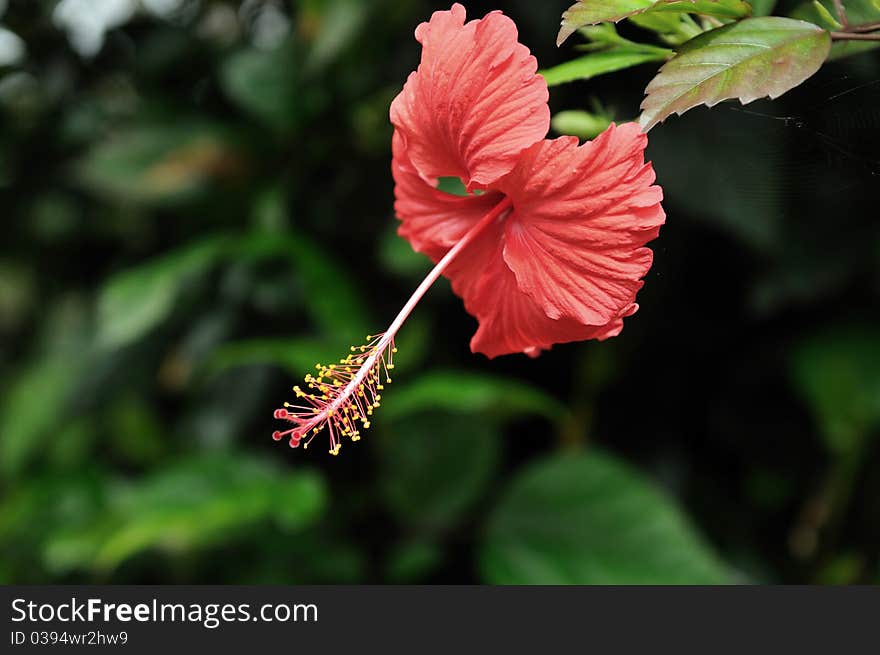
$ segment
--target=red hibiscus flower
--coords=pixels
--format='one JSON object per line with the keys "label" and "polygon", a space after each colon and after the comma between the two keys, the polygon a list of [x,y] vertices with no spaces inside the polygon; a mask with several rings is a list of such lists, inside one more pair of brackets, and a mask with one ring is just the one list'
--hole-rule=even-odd
{"label": "red hibiscus flower", "polygon": [[[394,127],[392,172],[395,182],[395,211],[402,222],[398,232],[416,249],[438,262],[385,332],[371,337],[338,364],[317,367],[319,376],[306,376],[307,392],[295,386],[298,402],[276,411],[275,416],[295,424],[290,430],[274,432],[276,440],[287,436],[294,448],[327,426],[333,455],[338,453],[341,437],[359,438],[358,426],[369,427],[369,417],[381,401],[382,382],[390,382],[395,335],[418,301],[442,273],[479,323],[470,348],[491,357],[517,352],[535,356],[553,344],[618,335],[625,319],[636,311],[635,297],[653,260],[645,244],[656,237],[665,218],[651,165],[643,161],[647,138],[636,124],[613,125],[593,141],[580,146],[576,137],[545,139],[549,126],[548,89],[529,50],[517,41],[516,25],[499,11],[467,23],[464,7],[456,3],[449,11],[437,12],[414,33],[423,48],[421,62],[391,106],[390,115]],[[460,178],[469,194],[465,196],[450,195],[436,188],[442,177]]]}

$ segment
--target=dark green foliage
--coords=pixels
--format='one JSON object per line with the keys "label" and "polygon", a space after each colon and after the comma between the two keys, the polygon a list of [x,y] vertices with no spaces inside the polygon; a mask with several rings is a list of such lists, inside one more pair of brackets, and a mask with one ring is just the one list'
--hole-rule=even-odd
{"label": "dark green foliage", "polygon": [[[26,42],[23,60],[0,67],[0,198],[4,210],[0,271],[0,582],[273,583],[424,582],[614,582],[733,583],[744,581],[847,583],[880,581],[880,349],[880,236],[876,212],[880,153],[880,63],[875,51],[832,62],[802,86],[772,104],[695,110],[652,129],[650,149],[669,215],[636,313],[616,340],[556,347],[535,360],[517,355],[489,361],[467,349],[475,324],[444,280],[435,286],[400,333],[395,379],[364,438],[331,459],[321,436],[307,452],[272,442],[273,412],[317,361],[331,361],[389,322],[429,265],[394,233],[388,105],[419,59],[412,29],[444,4],[414,0],[322,0],[186,3],[165,18],[141,12],[108,31],[96,55],[79,55],[51,17],[52,3],[12,0],[0,22]],[[613,118],[635,118],[645,85],[668,51],[654,46],[643,72],[610,74],[552,89],[553,111],[584,109],[597,96],[593,114],[565,114],[556,124],[589,135]],[[562,8],[522,1],[466,3],[473,17],[500,6],[517,21],[522,38],[547,70],[573,58],[553,45]],[[644,40],[639,24],[669,25],[679,14],[651,11],[619,25],[618,47]]]}

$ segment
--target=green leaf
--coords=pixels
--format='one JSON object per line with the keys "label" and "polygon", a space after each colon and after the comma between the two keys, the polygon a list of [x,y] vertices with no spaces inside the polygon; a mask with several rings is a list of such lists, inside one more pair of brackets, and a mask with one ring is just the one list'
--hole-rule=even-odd
{"label": "green leaf", "polygon": [[661,12],[648,12],[627,17],[629,22],[643,29],[655,32],[663,42],[676,47],[705,31],[687,14],[677,14]]}
{"label": "green leaf", "polygon": [[813,5],[822,22],[821,23],[822,26],[830,29],[838,30],[843,28],[843,26],[818,0],[813,0]]}
{"label": "green leaf", "polygon": [[561,28],[557,37],[557,46],[561,45],[572,33],[585,26],[606,22],[616,22],[633,15],[652,12],[694,13],[733,19],[741,18],[750,14],[751,6],[742,0],[580,0],[563,13]]}
{"label": "green leaf", "polygon": [[440,177],[438,179],[437,190],[453,195],[464,197],[468,195],[464,182],[459,177]]}
{"label": "green leaf", "polygon": [[712,106],[723,100],[737,98],[743,105],[761,97],[775,98],[801,83],[817,71],[829,52],[831,41],[828,32],[806,22],[780,17],[763,17],[746,19],[705,33],[687,42],[663,68],[647,87],[640,122],[645,132],[673,113],[681,114],[698,105]]}
{"label": "green leaf", "polygon": [[277,48],[270,50],[249,49],[236,52],[225,60],[220,71],[220,84],[227,96],[240,107],[268,126],[280,132],[289,132],[299,126],[304,114],[304,105],[310,102],[312,97],[299,79],[299,66],[292,64],[299,58],[293,43],[288,42]]}
{"label": "green leaf", "polygon": [[149,549],[156,549],[170,553],[187,553],[240,538],[257,523],[272,520],[288,531],[296,531],[313,522],[323,511],[325,496],[322,480],[313,473],[284,474],[266,462],[239,454],[217,454],[181,461],[140,481],[132,482],[117,482],[112,493],[108,494],[110,505],[93,523],[54,535],[45,548],[45,557],[50,567],[58,571],[85,568],[101,571],[111,570],[134,555]]}
{"label": "green leaf", "polygon": [[97,311],[98,317],[98,344],[107,348],[115,348],[127,345],[139,339],[167,318],[173,308],[179,293],[189,278],[202,272],[226,253],[229,242],[223,236],[204,240],[113,276],[106,282],[99,295]]}
{"label": "green leaf", "polygon": [[385,270],[408,278],[422,280],[433,265],[430,259],[423,254],[416,252],[408,242],[397,234],[397,225],[391,224],[381,238],[379,256]]}
{"label": "green leaf", "polygon": [[757,17],[760,16],[767,16],[772,14],[777,0],[750,0],[750,4],[752,5],[752,15]]}
{"label": "green leaf", "polygon": [[715,584],[731,582],[731,574],[696,532],[676,504],[641,475],[610,455],[592,450],[588,453],[572,456],[556,455],[534,464],[516,477],[490,518],[480,557],[482,576],[490,584]]}
{"label": "green leaf", "polygon": [[576,80],[586,80],[596,76],[632,67],[641,64],[654,61],[663,61],[674,55],[673,51],[659,48],[654,51],[632,50],[621,48],[616,48],[608,50],[595,52],[542,71],[541,73],[550,87]]}
{"label": "green leaf", "polygon": [[551,126],[557,133],[576,136],[582,139],[592,139],[605,130],[611,124],[611,118],[606,116],[579,110],[570,110],[557,113],[552,117]]}
{"label": "green leaf", "polygon": [[554,422],[566,416],[566,407],[548,394],[524,383],[509,379],[471,373],[451,371],[432,371],[415,380],[399,386],[382,404],[382,417],[390,421],[423,411],[436,410],[466,414],[487,412],[494,416],[505,418],[519,415],[538,414]]}
{"label": "green leaf", "polygon": [[817,418],[827,445],[834,452],[840,454],[851,452],[859,447],[868,436],[880,426],[880,330],[868,327],[843,327],[814,335],[800,343],[794,350],[791,365],[792,376],[797,389],[810,405]]}
{"label": "green leaf", "polygon": [[484,493],[497,470],[500,452],[500,434],[497,426],[485,419],[476,419],[472,416],[430,412],[395,421],[375,436],[374,442],[379,449],[381,466],[380,489],[386,505],[402,524],[429,533],[439,532],[454,526]]}
{"label": "green leaf", "polygon": [[[827,28],[829,15],[833,20],[839,19],[833,0],[807,0],[795,8],[791,13],[791,17],[811,22]],[[853,25],[880,22],[880,0],[844,0],[844,5],[849,24]],[[829,59],[835,59],[856,54],[880,47],[880,41],[862,41],[840,40],[833,42]]]}
{"label": "green leaf", "polygon": [[355,40],[365,21],[369,7],[364,3],[357,0],[331,0],[318,17],[317,34],[312,44],[305,66],[306,71],[317,71],[322,69],[331,62],[348,46]]}
{"label": "green leaf", "polygon": [[[304,295],[304,304],[309,313],[322,332],[335,336],[349,345],[361,342],[370,329],[367,309],[361,296],[345,268],[334,255],[324,249],[305,234],[297,231],[290,230],[280,234],[255,234],[241,240],[233,252],[238,257],[249,257],[257,260],[279,255],[287,258],[296,274]],[[345,355],[340,352],[333,360]]]}
{"label": "green leaf", "polygon": [[61,416],[66,411],[69,398],[75,390],[81,364],[73,358],[60,355],[50,355],[43,360],[39,360],[21,374],[3,396],[0,413],[0,473],[7,478],[18,475],[39,450],[45,447],[46,442]]}
{"label": "green leaf", "polygon": [[182,123],[174,125],[155,125],[124,130],[97,144],[76,165],[76,176],[84,184],[98,193],[120,201],[161,204],[186,200],[204,189],[211,182],[234,174],[238,157],[227,135],[217,127],[202,123]]}
{"label": "green leaf", "polygon": [[284,367],[287,371],[299,377],[309,371],[313,371],[316,362],[333,363],[345,354],[345,345],[322,339],[301,337],[286,339],[256,339],[233,342],[222,345],[212,355],[207,364],[207,370],[211,375],[232,368],[257,365],[276,365]]}
{"label": "green leaf", "polygon": [[392,584],[410,584],[422,580],[437,568],[443,558],[443,551],[438,545],[432,542],[417,540],[405,542],[396,546],[389,555],[385,575],[386,581]]}

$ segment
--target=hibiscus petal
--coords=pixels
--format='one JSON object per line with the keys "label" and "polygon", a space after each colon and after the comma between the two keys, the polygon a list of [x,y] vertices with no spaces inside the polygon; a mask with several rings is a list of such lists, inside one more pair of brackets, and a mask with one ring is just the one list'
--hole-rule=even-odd
{"label": "hibiscus petal", "polygon": [[503,220],[485,229],[447,268],[445,275],[451,280],[453,291],[463,299],[466,310],[478,319],[479,326],[470,343],[472,352],[480,352],[491,358],[505,354],[524,353],[534,357],[554,344],[591,339],[605,339],[617,335],[622,329],[623,319],[636,311],[637,305],[633,304],[621,311],[620,315],[606,325],[594,326],[584,325],[570,318],[550,319],[533,299],[519,289],[515,276],[504,260],[502,252],[505,228]]}
{"label": "hibiscus petal", "polygon": [[515,276],[518,288],[532,299],[550,319],[570,319],[585,325],[600,326],[615,320],[630,307],[652,262],[652,251],[642,246],[656,237],[666,217],[661,206],[662,190],[652,184],[655,178],[652,166],[643,161],[647,139],[636,124],[613,125],[593,141],[580,146],[575,138],[546,140],[533,146],[523,153],[515,169],[495,186],[512,198],[514,210],[506,222],[503,258]]}
{"label": "hibiscus petal", "polygon": [[432,260],[437,261],[481,218],[489,212],[501,199],[501,194],[491,192],[483,195],[462,197],[442,192],[430,186],[421,178],[409,159],[400,135],[396,130],[392,140],[393,153],[392,172],[395,182],[395,212],[402,222],[397,233],[408,240],[415,250],[429,256]]}
{"label": "hibiscus petal", "polygon": [[416,38],[423,46],[421,62],[391,106],[390,119],[401,135],[413,166],[424,179],[433,185],[438,177],[460,177],[469,189],[486,187],[512,169],[520,152],[545,136],[549,128],[548,88],[542,77],[536,74],[537,62],[526,47],[517,42],[518,35],[515,23],[499,12],[492,12],[482,19],[465,23],[465,8],[456,3],[449,11],[435,12],[428,23],[422,23],[416,30]]}

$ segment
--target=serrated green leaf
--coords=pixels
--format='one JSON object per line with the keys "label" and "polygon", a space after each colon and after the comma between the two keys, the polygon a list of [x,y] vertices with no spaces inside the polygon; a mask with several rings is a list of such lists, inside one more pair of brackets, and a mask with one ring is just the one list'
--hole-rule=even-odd
{"label": "serrated green leaf", "polygon": [[521,382],[498,377],[453,371],[432,371],[415,380],[399,385],[383,404],[383,419],[394,420],[416,413],[431,410],[441,410],[454,413],[473,414],[479,412],[488,412],[496,416],[506,417],[531,414],[541,415],[552,421],[558,421],[566,415],[566,409],[559,401],[540,390]]}
{"label": "serrated green leaf", "polygon": [[616,48],[603,51],[595,52],[561,64],[551,68],[540,71],[550,87],[576,80],[586,80],[596,76],[632,67],[641,64],[656,61],[664,61],[674,54],[672,50],[658,49],[654,52],[639,50],[630,50],[622,48]]}
{"label": "serrated green leaf", "polygon": [[560,111],[551,118],[551,128],[558,133],[576,136],[582,139],[592,139],[605,130],[611,123],[610,117],[579,110]]}
{"label": "serrated green leaf", "polygon": [[835,453],[847,453],[858,447],[863,440],[880,426],[880,331],[867,327],[839,328],[812,336],[799,344],[793,352],[791,372],[796,388],[807,401],[815,414],[828,447]]}
{"label": "serrated green leaf", "polygon": [[532,465],[516,477],[490,518],[480,557],[483,579],[490,584],[715,584],[731,582],[730,572],[698,535],[678,506],[639,474],[609,454],[592,450],[585,454],[570,456],[556,455]]}
{"label": "serrated green leaf", "polygon": [[606,22],[616,22],[633,15],[652,12],[694,13],[735,19],[750,15],[751,6],[742,0],[580,0],[563,13],[561,28],[557,37],[557,46],[561,45],[572,33],[585,26]]}
{"label": "serrated green leaf", "polygon": [[639,124],[647,131],[673,113],[681,114],[698,105],[712,106],[724,100],[737,98],[743,105],[762,97],[776,98],[804,81],[816,72],[827,57],[831,43],[828,32],[806,22],[780,17],[763,17],[746,19],[705,33],[687,42],[671,60],[666,63],[647,88]]}

